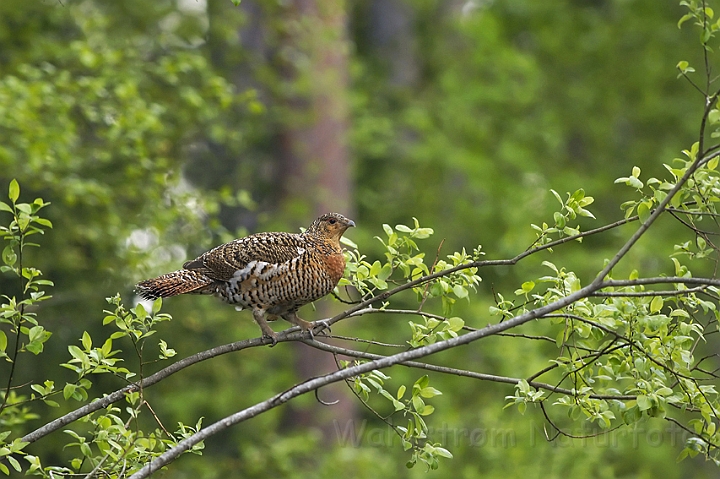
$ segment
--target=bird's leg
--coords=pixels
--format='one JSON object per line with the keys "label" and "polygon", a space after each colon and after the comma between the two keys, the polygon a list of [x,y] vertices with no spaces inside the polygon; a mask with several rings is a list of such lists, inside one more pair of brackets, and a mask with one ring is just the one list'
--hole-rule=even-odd
{"label": "bird's leg", "polygon": [[325,328],[329,329],[329,325],[324,321],[319,321],[314,323],[306,321],[302,319],[297,316],[296,312],[292,311],[285,314],[281,317],[289,322],[300,327],[303,331],[307,331],[310,335],[310,339],[314,339],[313,329],[316,325],[318,323],[324,327],[320,331]]}
{"label": "bird's leg", "polygon": [[253,317],[256,322],[262,331],[264,337],[271,339],[272,341],[271,347],[277,345],[277,334],[270,328],[265,319],[265,311],[261,309],[253,309]]}
{"label": "bird's leg", "polygon": [[297,316],[296,312],[291,311],[282,315],[283,319],[291,323],[300,327],[304,331],[308,331],[311,339],[315,339],[312,330],[312,323],[309,322],[302,319]]}

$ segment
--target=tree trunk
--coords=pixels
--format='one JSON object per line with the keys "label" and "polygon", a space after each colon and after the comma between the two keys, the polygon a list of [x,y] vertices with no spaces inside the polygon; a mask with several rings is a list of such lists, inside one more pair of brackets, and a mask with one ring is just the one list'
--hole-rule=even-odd
{"label": "tree trunk", "polygon": [[[307,221],[331,210],[352,217],[352,187],[347,139],[348,123],[348,44],[346,36],[347,19],[344,4],[336,0],[294,0],[287,4],[283,23],[287,28],[281,42],[280,50],[285,60],[283,67],[285,79],[292,93],[285,101],[279,136],[283,192],[283,211],[295,219],[302,218]],[[328,401],[340,400],[330,408],[319,405],[304,409],[291,409],[287,419],[295,425],[320,427],[324,431],[326,440],[334,441],[336,420],[342,428],[356,417],[356,402],[343,383],[323,389],[321,400]],[[303,379],[320,375],[337,369],[334,359],[328,354],[299,343],[295,347],[297,374]],[[307,307],[304,312],[308,319],[316,319],[330,316],[342,308],[327,301],[320,301],[314,313]]]}

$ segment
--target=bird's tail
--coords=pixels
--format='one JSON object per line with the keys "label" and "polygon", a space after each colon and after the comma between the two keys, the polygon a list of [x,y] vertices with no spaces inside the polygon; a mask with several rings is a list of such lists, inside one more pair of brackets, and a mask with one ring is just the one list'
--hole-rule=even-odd
{"label": "bird's tail", "polygon": [[214,280],[196,271],[184,269],[162,275],[158,277],[140,282],[136,285],[135,292],[144,299],[149,300],[153,300],[163,296],[163,298],[187,293],[206,294],[210,294],[214,293],[216,288]]}

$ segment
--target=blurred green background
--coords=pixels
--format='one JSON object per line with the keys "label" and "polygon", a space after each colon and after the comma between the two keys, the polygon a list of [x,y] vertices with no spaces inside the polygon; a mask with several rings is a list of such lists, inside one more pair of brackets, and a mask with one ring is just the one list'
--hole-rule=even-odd
{"label": "blurred green background", "polygon": [[[695,31],[676,27],[683,11],[676,1],[640,0],[333,0],[243,1],[238,8],[229,0],[92,1],[88,0],[0,1],[0,190],[17,177],[25,202],[40,196],[53,204],[46,212],[55,226],[29,258],[57,286],[37,314],[53,334],[41,359],[23,358],[19,375],[27,381],[71,380],[71,373],[58,366],[85,329],[102,339],[112,332],[101,324],[106,297],[119,292],[130,305],[134,282],[172,269],[218,243],[256,231],[297,231],[325,210],[343,212],[359,225],[347,234],[371,260],[377,258],[382,224],[412,224],[412,216],[436,232],[422,247],[432,257],[443,239],[442,255],[481,244],[489,259],[512,258],[536,238],[529,223],[550,222],[557,204],[549,189],[563,193],[581,188],[597,200],[591,208],[599,220],[582,222],[585,229],[622,218],[619,204],[632,196],[628,188],[612,182],[638,165],[645,176],[663,176],[664,166],[695,140],[703,104],[701,95],[675,74],[680,59],[699,66],[702,52]],[[319,391],[324,400],[340,399],[337,406],[325,406],[305,396],[208,440],[204,456],[182,456],[165,477],[210,478],[269,477],[587,478],[718,477],[717,468],[699,458],[676,463],[684,435],[660,420],[588,440],[546,442],[540,410],[502,409],[510,386],[434,375],[430,383],[445,393],[430,401],[437,409],[429,419],[432,439],[442,442],[456,456],[429,473],[421,465],[409,471],[398,439],[341,387]],[[183,371],[145,392],[164,424],[211,422],[262,400],[307,377],[334,369],[333,358],[299,345],[282,345],[227,355]],[[589,279],[632,231],[631,226],[511,267],[484,271],[479,293],[454,311],[475,328],[496,320],[487,313],[495,291],[510,297],[521,282],[544,274],[540,261],[547,258]],[[164,302],[174,321],[162,325],[159,335],[183,356],[258,333],[250,316],[207,297],[178,297]],[[546,365],[553,348],[511,338],[491,338],[431,359],[434,363],[463,364],[475,371],[523,378]],[[673,271],[667,257],[679,228],[662,221],[618,269],[650,274]],[[407,340],[407,318],[376,315],[342,322],[332,332],[391,342]],[[46,465],[64,463],[64,433],[58,432],[30,446]],[[308,320],[343,309],[340,303],[325,300],[302,311]],[[70,401],[55,409],[39,406],[34,427],[78,405]],[[414,381],[422,373],[397,367],[388,371],[395,386]],[[91,392],[99,396],[123,385],[111,377],[100,377]],[[18,295],[10,278],[0,278],[1,294]],[[591,431],[555,418],[576,434]],[[523,331],[542,335],[544,324],[534,324]]]}

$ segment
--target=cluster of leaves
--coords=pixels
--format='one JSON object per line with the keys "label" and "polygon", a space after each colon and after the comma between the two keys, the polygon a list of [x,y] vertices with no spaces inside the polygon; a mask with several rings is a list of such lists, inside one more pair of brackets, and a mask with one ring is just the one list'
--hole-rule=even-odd
{"label": "cluster of leaves", "polygon": [[[701,259],[706,258],[718,250],[712,238],[713,233],[702,228],[702,223],[712,222],[711,227],[715,225],[718,217],[717,204],[720,200],[720,191],[718,184],[720,173],[717,169],[720,160],[716,155],[705,160],[694,172],[691,179],[684,184],[672,198],[666,210],[696,234],[694,240],[675,245],[675,256],[684,255],[692,259]],[[699,144],[697,141],[689,150],[682,150],[687,159],[674,158],[674,166],[664,165],[672,177],[664,180],[651,177],[645,183],[640,180],[640,169],[634,166],[631,176],[619,178],[616,182],[626,184],[637,190],[641,198],[624,202],[621,206],[625,211],[625,216],[628,217],[636,211],[641,221],[645,221],[657,206],[675,186],[697,159]]]}
{"label": "cluster of leaves", "polygon": [[[711,7],[707,6],[705,1],[701,0],[681,0],[680,5],[685,7],[690,11],[682,16],[678,22],[678,28],[681,28],[684,23],[692,20],[695,26],[701,27],[701,43],[706,46],[710,40],[720,28],[720,18],[717,22],[712,22],[714,15],[714,11]],[[688,72],[692,72],[695,70],[687,70],[687,62],[681,62],[685,68],[680,68],[683,73]]]}
{"label": "cluster of leaves", "polygon": [[[64,431],[71,439],[65,446],[66,450],[74,451],[69,467],[59,466],[42,467],[39,456],[26,455],[25,459],[31,464],[26,473],[51,479],[57,477],[71,477],[77,475],[85,475],[84,471],[90,471],[99,477],[127,477],[138,470],[146,463],[177,444],[181,440],[197,432],[201,428],[202,418],[193,427],[179,423],[177,430],[173,433],[168,432],[162,426],[148,432],[132,425],[137,423],[144,405],[139,393],[135,392],[126,394],[127,407],[122,411],[119,407],[110,406],[100,412],[85,417],[79,422],[92,432],[82,435],[72,428]],[[204,445],[201,443],[188,450],[192,453],[201,455]]]}
{"label": "cluster of leaves", "polygon": [[[434,232],[432,228],[421,227],[417,219],[413,217],[414,227],[399,224],[394,228],[386,224],[382,225],[386,238],[375,237],[384,247],[385,263],[377,260],[371,264],[358,250],[356,245],[347,239],[343,241],[353,249],[345,252],[347,263],[346,274],[337,287],[353,286],[365,300],[389,289],[391,282],[397,286],[437,273],[437,278],[423,282],[412,288],[422,309],[428,298],[440,298],[444,315],[449,314],[456,300],[469,298],[468,289],[475,290],[481,279],[475,267],[464,267],[482,255],[479,248],[470,256],[463,250],[447,256],[447,260],[437,258],[430,267],[425,262],[425,253],[421,252],[416,240],[428,239]],[[427,426],[423,417],[429,415],[434,411],[434,407],[425,403],[423,398],[429,398],[442,393],[428,385],[428,375],[418,379],[411,387],[411,397],[403,400],[407,388],[404,384],[400,386],[395,397],[384,388],[383,384],[390,377],[379,371],[373,371],[354,378],[353,387],[358,396],[369,407],[369,393],[373,391],[391,402],[395,413],[402,413],[403,417],[408,417],[408,426],[393,425],[387,417],[378,416],[397,432],[405,450],[412,449],[412,455],[406,466],[412,467],[419,462],[426,464],[429,469],[437,469],[441,457],[453,457],[450,453],[439,444],[427,441]],[[411,336],[407,342],[414,348],[457,336],[466,323],[459,317],[448,317],[420,313],[421,322],[409,321]],[[385,302],[381,308],[386,308],[391,303]],[[447,274],[442,273],[451,269],[455,270]]]}
{"label": "cluster of leaves", "polygon": [[[164,321],[168,321],[172,318],[167,314],[159,312],[162,303],[160,298],[154,302],[150,314],[146,310],[142,303],[138,303],[134,308],[127,310],[122,303],[119,294],[107,299],[108,303],[116,307],[114,311],[103,311],[106,315],[103,321],[103,325],[114,324],[118,331],[114,332],[103,342],[102,346],[93,346],[93,340],[87,331],[83,332],[81,339],[81,347],[69,344],[68,348],[71,358],[68,362],[60,365],[78,374],[75,383],[67,383],[62,391],[66,400],[71,397],[79,401],[88,401],[88,395],[87,390],[92,384],[88,377],[97,374],[112,374],[126,381],[138,374],[118,365],[124,360],[118,356],[121,350],[113,350],[113,341],[122,338],[127,337],[131,340],[136,354],[143,365],[143,354],[146,338],[155,334],[157,324]],[[167,346],[165,340],[160,340],[159,345],[160,350],[159,359],[167,359],[175,355],[175,351]]]}
{"label": "cluster of leaves", "polygon": [[[228,193],[229,187],[200,193],[182,178],[183,167],[189,157],[198,158],[197,149],[204,141],[234,149],[242,139],[241,128],[230,127],[232,117],[263,109],[252,91],[240,93],[213,69],[205,55],[192,48],[168,48],[167,37],[148,33],[142,35],[106,34],[118,19],[112,16],[113,6],[70,1],[66,6],[51,5],[41,23],[61,27],[63,40],[51,47],[46,45],[42,55],[5,69],[0,80],[0,133],[4,140],[0,146],[0,182],[10,181],[7,171],[21,181],[25,190],[52,197],[56,207],[46,213],[54,221],[67,217],[76,218],[55,233],[59,239],[39,251],[39,261],[53,261],[57,271],[54,280],[78,294],[90,293],[101,275],[127,276],[136,268],[116,267],[119,258],[124,264],[151,268],[159,262],[167,263],[169,255],[179,256],[177,243],[198,243],[209,240],[205,227],[208,214],[213,231],[222,231],[214,217],[222,205],[233,203],[248,206],[251,202]],[[93,268],[76,259],[90,256],[96,262]],[[158,11],[167,10],[169,5],[157,6]]]}
{"label": "cluster of leaves", "polygon": [[[12,274],[19,279],[20,298],[4,295],[0,311],[0,325],[6,325],[14,346],[8,350],[8,332],[0,328],[0,358],[11,364],[7,382],[0,391],[0,473],[10,474],[9,466],[21,473],[24,468],[16,456],[23,456],[29,465],[25,473],[49,478],[76,474],[90,470],[104,477],[120,477],[137,470],[150,460],[200,430],[202,418],[192,427],[180,423],[174,433],[168,432],[145,400],[142,389],[129,391],[124,395],[128,406],[124,410],[111,406],[102,411],[85,416],[77,427],[64,430],[72,439],[65,447],[78,452],[70,461],[70,466],[43,466],[40,458],[24,452],[25,442],[20,438],[11,438],[14,429],[39,416],[33,412],[32,405],[40,401],[52,407],[60,406],[54,398],[61,396],[86,404],[90,399],[91,377],[97,374],[112,374],[124,380],[143,375],[143,353],[147,339],[155,333],[158,324],[171,319],[169,315],[159,312],[162,300],[155,300],[149,313],[141,302],[131,309],[126,309],[118,295],[106,299],[115,309],[106,313],[103,323],[118,328],[99,346],[94,346],[92,336],[84,331],[79,345],[68,345],[70,360],[60,365],[77,373],[77,378],[58,391],[53,380],[17,386],[13,383],[14,372],[22,353],[41,354],[51,334],[39,322],[36,313],[25,310],[50,297],[41,288],[52,286],[52,282],[40,278],[41,271],[23,264],[24,248],[39,245],[29,242],[27,237],[42,233],[53,225],[37,213],[48,204],[40,198],[29,204],[17,202],[20,196],[20,185],[14,179],[9,186],[9,203],[0,202],[0,210],[11,214],[8,226],[0,226],[0,234],[8,243],[3,252],[2,272]],[[128,337],[140,362],[140,371],[134,372],[122,366],[121,350],[113,348],[113,342]],[[149,411],[158,426],[154,431],[144,432],[137,423],[143,411]],[[169,359],[177,353],[160,339],[158,360]],[[188,451],[199,455],[204,446],[200,442]],[[25,394],[20,393],[26,386],[32,391]]]}
{"label": "cluster of leaves", "polygon": [[[713,380],[718,376],[700,365],[714,354],[696,358],[695,353],[707,340],[707,335],[718,331],[718,288],[710,283],[691,288],[680,282],[672,283],[671,291],[652,291],[637,283],[639,272],[633,271],[626,282],[628,286],[603,288],[602,293],[576,301],[549,316],[557,331],[554,340],[561,352],[551,365],[530,378],[549,378],[556,387],[552,394],[537,389],[524,379],[518,382],[515,395],[506,397],[523,412],[530,403],[543,404],[555,395],[553,404],[566,408],[572,420],[585,419],[597,423],[601,430],[607,430],[617,424],[633,424],[650,417],[668,418],[669,407],[696,413],[700,417],[689,421],[686,430],[695,433],[687,441],[680,458],[703,453],[720,466],[720,436],[717,432],[720,402]],[[690,268],[680,263],[677,256],[683,255],[691,259],[707,258],[719,251],[713,242],[718,216],[716,205],[720,200],[717,146],[704,148],[706,129],[720,123],[720,111],[717,107],[718,93],[707,93],[700,140],[683,152],[685,158],[675,158],[672,165],[664,165],[671,176],[664,180],[652,178],[642,182],[640,167],[633,167],[630,176],[618,178],[615,182],[632,187],[641,197],[621,204],[626,220],[636,214],[643,224],[661,207],[690,230],[694,239],[675,246],[671,259],[677,278],[692,278]],[[519,306],[501,296],[491,312],[507,319],[528,311],[528,305],[542,308],[582,289],[580,278],[573,272],[544,261],[554,274],[524,282],[515,293],[526,301]],[[680,19],[678,26],[689,20],[701,29],[701,40],[706,56],[713,50],[707,45],[720,27],[720,22],[712,22],[715,12],[703,1],[681,1],[690,11]],[[677,66],[684,78],[695,71],[685,60]],[[544,224],[536,228],[540,244],[551,242],[542,237],[549,228]],[[555,214],[556,232],[566,219],[561,211]],[[714,129],[709,136],[716,139],[720,134]],[[576,236],[578,230],[565,232]],[[540,289],[537,284],[549,284]]]}
{"label": "cluster of leaves", "polygon": [[[31,203],[19,203],[20,189],[18,181],[11,181],[9,187],[8,195],[9,203],[0,201],[0,211],[9,213],[11,217],[8,224],[0,226],[0,235],[7,244],[3,247],[1,272],[16,277],[19,296],[2,295],[0,307],[0,347],[0,359],[9,364],[8,376],[0,391],[0,425],[3,429],[23,424],[37,417],[26,404],[36,398],[35,396],[20,393],[12,384],[18,361],[23,353],[39,354],[43,352],[45,343],[52,335],[38,321],[36,313],[30,308],[51,297],[45,293],[44,288],[52,286],[52,282],[41,278],[41,271],[26,265],[24,261],[25,248],[39,245],[27,240],[31,235],[44,234],[46,228],[51,228],[53,224],[39,215],[39,211],[48,204],[39,198]],[[2,440],[0,444],[0,457],[7,457],[11,465],[17,469],[17,461],[10,455],[22,450],[22,443],[17,439],[5,444],[10,432],[1,430]],[[32,390],[39,391],[43,386],[36,384],[31,384]],[[7,472],[7,466],[0,462],[0,471]]]}
{"label": "cluster of leaves", "polygon": [[[551,189],[550,191],[559,203],[561,208],[553,214],[554,225],[550,226],[545,221],[541,225],[531,224],[531,227],[536,231],[537,239],[534,245],[541,246],[550,243],[556,239],[568,236],[575,236],[579,234],[580,230],[579,226],[571,226],[570,223],[575,221],[579,217],[586,217],[595,219],[594,214],[585,208],[594,202],[594,198],[586,195],[584,189],[578,189],[573,194],[567,193],[567,200],[563,200],[559,193]],[[578,237],[577,239],[580,243],[583,237]]]}
{"label": "cluster of leaves", "polygon": [[[152,410],[141,389],[128,392],[124,396],[128,406],[122,409],[111,405],[101,411],[84,416],[76,428],[64,430],[72,438],[65,448],[76,452],[68,467],[55,466],[41,467],[40,459],[34,456],[25,456],[31,464],[28,473],[50,477],[79,474],[83,471],[91,470],[101,477],[123,477],[136,471],[151,460],[199,430],[203,421],[201,417],[194,427],[179,423],[175,433],[169,432]],[[71,398],[81,402],[88,402],[91,374],[112,374],[124,380],[141,375],[143,370],[143,353],[146,339],[155,334],[157,325],[172,318],[168,315],[160,312],[161,300],[155,300],[149,313],[141,302],[131,309],[126,309],[118,295],[106,299],[115,309],[106,311],[103,323],[118,328],[99,347],[95,346],[89,333],[84,331],[81,340],[81,346],[69,345],[70,361],[60,365],[75,372],[78,376],[75,382],[66,384],[62,392],[66,400]],[[137,374],[118,364],[124,359],[117,357],[122,351],[113,349],[113,341],[128,337],[140,362],[140,370]],[[159,427],[147,432],[139,426],[139,419],[143,412],[149,412]],[[172,358],[177,353],[160,339],[158,360]],[[188,452],[200,454],[204,447],[202,442],[190,448]],[[50,387],[43,391],[46,396],[53,393]]]}
{"label": "cluster of leaves", "polygon": [[[432,414],[436,410],[433,406],[426,403],[425,400],[442,394],[439,390],[429,385],[429,377],[425,375],[416,380],[411,387],[411,394],[406,398],[407,387],[403,385],[399,386],[395,396],[385,389],[385,382],[392,378],[378,370],[373,371],[354,377],[352,381],[352,387],[359,398],[367,405],[372,391],[386,399],[391,403],[393,410],[389,415],[381,416],[375,412],[383,421],[397,433],[400,438],[403,449],[407,451],[412,449],[412,456],[406,464],[408,468],[412,468],[418,463],[424,463],[430,471],[439,468],[439,458],[453,458],[452,454],[439,443],[433,443],[428,440],[428,428],[424,418]],[[392,418],[397,415],[408,421],[406,426],[396,425]]]}
{"label": "cluster of leaves", "polygon": [[[548,316],[556,331],[554,340],[561,352],[549,367],[531,378],[547,378],[557,386],[552,404],[567,408],[570,420],[586,419],[597,424],[602,431],[621,424],[633,424],[651,417],[667,418],[669,407],[693,411],[701,417],[691,421],[695,436],[689,438],[681,457],[703,452],[720,465],[717,447],[720,437],[716,430],[720,399],[714,384],[708,382],[717,376],[701,367],[701,363],[711,358],[712,354],[697,359],[695,352],[706,340],[707,333],[717,331],[720,317],[717,304],[720,290],[711,284],[690,288],[678,281],[671,291],[648,291],[643,284],[632,284],[641,278],[634,270],[627,279],[628,286],[604,288],[597,296],[582,298]],[[715,218],[715,204],[720,201],[716,158],[703,164],[672,200],[668,213],[689,215],[683,222],[696,234],[697,252],[690,251],[689,243],[677,246],[675,255],[686,254],[693,258],[705,258],[712,250],[702,238],[709,234],[695,226],[704,217]],[[583,286],[578,275],[548,261],[542,261],[553,273],[522,284],[515,294],[525,300],[519,305],[502,297],[490,312],[506,319],[555,302],[581,290]],[[653,178],[647,181],[648,193],[644,193],[639,167],[633,168],[632,176],[616,180],[639,191],[643,198],[622,204],[628,218],[636,210],[643,222],[691,166],[698,152],[698,144],[685,153],[689,159],[681,162],[680,168],[667,167],[672,179],[663,181]],[[543,403],[551,397],[523,380],[516,385],[516,394],[506,397],[524,413],[529,403]],[[677,278],[692,278],[690,269],[671,256]]]}
{"label": "cluster of leaves", "polygon": [[[338,287],[353,286],[360,294],[362,299],[367,299],[390,288],[388,283],[398,285],[436,273],[438,277],[412,288],[418,296],[419,302],[424,303],[427,298],[441,298],[443,314],[449,315],[457,299],[468,299],[469,289],[475,290],[481,279],[475,267],[457,268],[473,262],[482,254],[479,249],[471,256],[466,253],[465,249],[447,256],[447,260],[436,258],[433,264],[429,266],[425,263],[425,253],[421,252],[416,241],[430,238],[434,232],[432,228],[421,227],[417,219],[413,217],[414,223],[413,228],[400,224],[393,228],[386,224],[382,225],[387,238],[376,237],[383,247],[386,260],[383,264],[379,259],[370,264],[352,242],[345,242],[354,249],[345,252],[347,263],[347,275],[339,281]],[[442,273],[449,270],[454,270],[446,274]]]}
{"label": "cluster of leaves", "polygon": [[[417,241],[430,238],[434,232],[431,228],[422,227],[417,219],[413,217],[413,227],[402,224],[394,226],[383,224],[384,237],[375,237],[383,246],[385,261],[376,260],[371,264],[358,250],[356,245],[348,240],[344,240],[351,250],[345,252],[347,263],[346,274],[337,287],[351,286],[359,292],[362,299],[369,299],[387,290],[392,294],[390,283],[401,289],[408,283],[416,283],[412,288],[419,306],[417,311],[420,321],[408,321],[411,335],[407,342],[413,349],[458,336],[465,325],[464,319],[456,316],[448,317],[457,299],[469,299],[469,290],[475,290],[481,281],[477,268],[471,265],[484,254],[479,246],[470,256],[465,250],[448,255],[443,259],[437,256],[431,266],[425,263],[426,255],[420,250]],[[428,441],[427,426],[423,417],[430,415],[435,409],[423,400],[441,393],[428,385],[429,377],[424,375],[411,386],[411,397],[404,399],[408,387],[401,385],[395,397],[383,387],[385,381],[391,379],[380,370],[354,377],[353,389],[366,406],[391,427],[401,437],[404,450],[412,449],[412,455],[406,466],[412,467],[420,461],[430,469],[437,469],[440,457],[451,458],[451,454],[441,444]],[[408,417],[408,426],[393,425],[389,418],[378,414],[369,404],[369,394],[373,391],[392,403],[394,411],[391,415],[402,413],[403,417]],[[430,299],[439,299],[443,316],[421,312]],[[385,300],[380,309],[387,309],[391,302]]]}
{"label": "cluster of leaves", "polygon": [[20,192],[19,184],[14,180],[10,182],[8,197],[11,203],[0,202],[0,211],[10,212],[12,218],[8,226],[0,226],[0,235],[7,243],[2,252],[2,264],[0,272],[13,274],[20,280],[22,295],[28,298],[20,300],[2,294],[3,303],[0,307],[0,323],[10,324],[12,333],[18,336],[27,336],[27,343],[21,344],[19,339],[15,342],[17,350],[11,358],[7,353],[8,338],[4,331],[0,330],[0,357],[13,362],[17,353],[26,351],[37,355],[43,351],[43,345],[51,335],[35,320],[35,313],[25,311],[25,309],[39,302],[50,298],[41,288],[52,286],[52,281],[40,279],[41,271],[23,265],[23,257],[24,249],[29,246],[38,247],[38,244],[27,241],[28,236],[44,233],[44,228],[52,228],[51,222],[39,216],[38,211],[49,204],[38,198],[32,203],[18,203]]}
{"label": "cluster of leaves", "polygon": [[427,315],[420,315],[424,323],[409,321],[408,323],[410,327],[412,335],[408,342],[413,347],[418,347],[434,343],[438,341],[449,339],[457,336],[465,325],[464,319],[456,316],[445,319],[441,317],[435,317]]}

